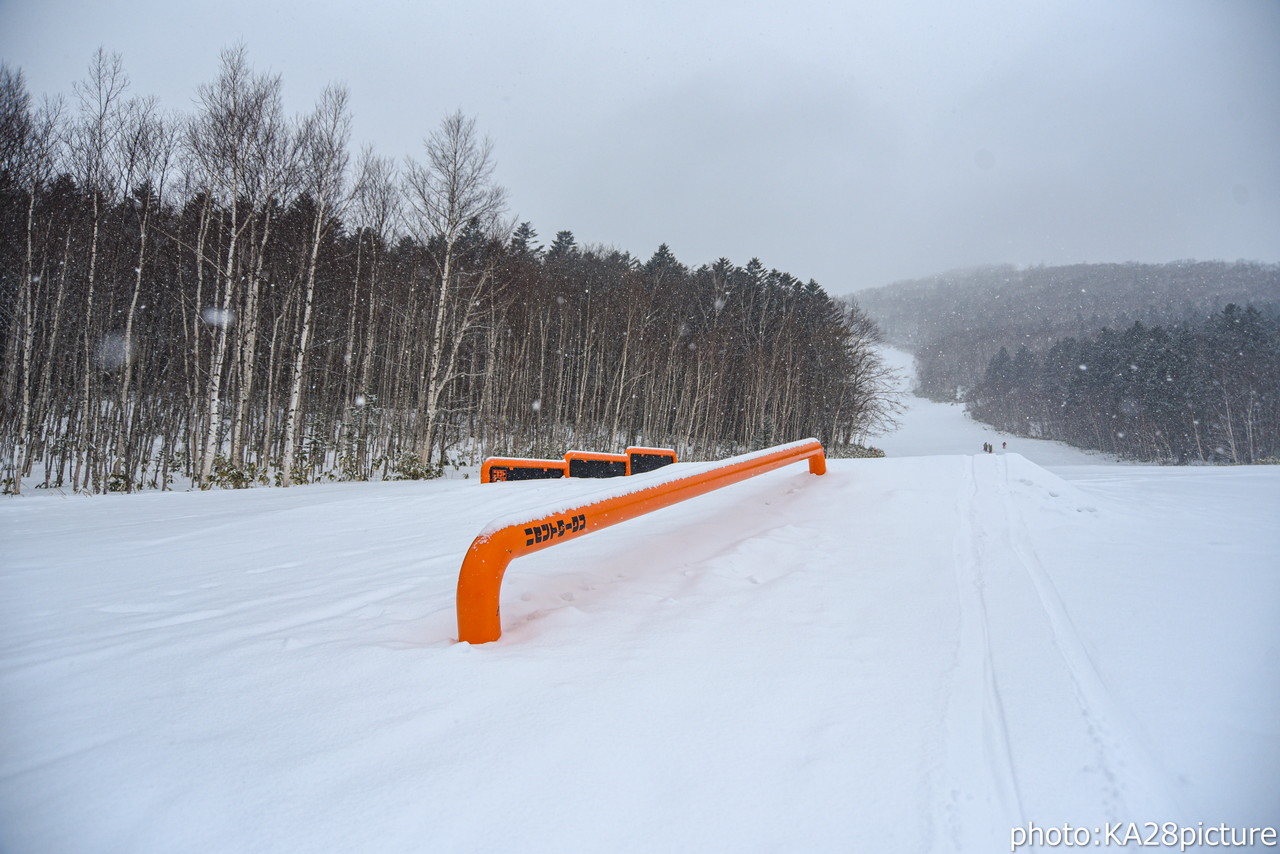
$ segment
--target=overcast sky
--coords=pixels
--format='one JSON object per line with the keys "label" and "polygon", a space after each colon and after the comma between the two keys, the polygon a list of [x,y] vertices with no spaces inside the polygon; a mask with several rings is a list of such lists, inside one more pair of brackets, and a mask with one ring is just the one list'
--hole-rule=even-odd
{"label": "overcast sky", "polygon": [[1280,0],[890,0],[657,2],[364,0],[273,3],[266,0],[0,0],[0,59],[22,70],[34,95],[70,95],[98,46],[121,54],[135,94],[157,96],[164,105],[190,115],[197,86],[215,79],[222,49],[243,42],[255,69],[281,75],[289,111],[305,113],[330,81],[350,89],[356,148],[366,143],[395,158],[420,155],[422,139],[449,113],[461,108],[494,143],[498,179],[509,191],[513,214],[531,222],[548,245],[558,229],[647,258],[663,241],[687,264],[752,258],[823,285],[834,294],[974,264],[1199,259],[1280,261]]}

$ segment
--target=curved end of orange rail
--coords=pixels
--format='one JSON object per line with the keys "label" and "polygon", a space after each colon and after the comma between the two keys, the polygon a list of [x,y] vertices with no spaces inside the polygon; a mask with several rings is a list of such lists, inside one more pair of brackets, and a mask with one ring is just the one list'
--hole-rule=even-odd
{"label": "curved end of orange rail", "polygon": [[826,472],[826,464],[825,455],[820,447],[818,452],[808,457],[809,469],[810,473],[814,475],[824,475]]}
{"label": "curved end of orange rail", "polygon": [[478,536],[467,550],[459,575],[456,596],[456,609],[460,641],[477,644],[498,640],[501,635],[500,602],[500,589],[507,567],[514,556],[513,551],[502,544],[501,540],[504,530],[494,534]]}

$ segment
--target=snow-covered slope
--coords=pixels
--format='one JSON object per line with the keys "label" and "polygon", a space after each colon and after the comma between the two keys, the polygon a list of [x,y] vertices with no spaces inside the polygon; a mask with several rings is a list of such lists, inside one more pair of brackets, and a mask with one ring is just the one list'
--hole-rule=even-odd
{"label": "snow-covered slope", "polygon": [[[504,638],[480,647],[457,643],[452,594],[463,551],[490,518],[600,490],[598,480],[480,485],[472,480],[87,498],[25,497],[0,503],[0,852],[20,852],[923,851],[1009,851],[1011,827],[1163,822],[1274,826],[1280,801],[1280,533],[1280,468],[1176,469],[1031,461],[1036,453],[907,455],[888,442],[888,459],[833,462],[821,478],[796,465],[513,562],[503,587]],[[935,436],[941,444],[965,428],[954,422]]]}
{"label": "snow-covered slope", "polygon": [[[1002,432],[968,418],[961,404],[943,404],[908,395],[904,400],[906,408],[899,427],[890,435],[874,439],[873,444],[883,449],[891,456],[952,454],[977,454],[987,442],[998,449],[1019,453],[1038,464],[1047,467],[1115,462],[1110,455],[1082,450],[1057,441],[1029,439]],[[883,348],[886,364],[901,375],[903,388],[909,390],[915,383],[913,358],[909,353],[891,348]]]}

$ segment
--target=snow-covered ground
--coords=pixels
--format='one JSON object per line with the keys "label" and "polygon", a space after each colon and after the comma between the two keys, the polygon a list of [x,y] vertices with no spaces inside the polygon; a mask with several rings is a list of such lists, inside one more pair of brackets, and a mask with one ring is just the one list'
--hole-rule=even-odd
{"label": "snow-covered ground", "polygon": [[[489,519],[608,488],[598,480],[493,484],[464,480],[82,498],[36,495],[0,501],[0,852],[688,852],[1009,851],[1014,826],[1150,830],[1149,822],[1260,827],[1280,821],[1280,468],[1166,468],[1122,465],[1059,445],[991,435],[952,408],[913,400],[900,433],[877,441],[889,458],[831,462],[824,477],[793,466],[513,562],[503,587],[503,639],[480,647],[455,642],[454,588],[463,552]],[[979,454],[983,441],[1010,441],[1008,454]]]}

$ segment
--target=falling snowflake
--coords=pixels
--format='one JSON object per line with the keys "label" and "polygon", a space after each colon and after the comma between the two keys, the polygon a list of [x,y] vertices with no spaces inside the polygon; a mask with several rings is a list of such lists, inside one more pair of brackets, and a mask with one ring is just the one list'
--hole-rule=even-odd
{"label": "falling snowflake", "polygon": [[221,327],[229,327],[234,325],[235,321],[235,311],[228,309],[222,309],[214,307],[207,307],[201,311],[201,319],[207,325]]}
{"label": "falling snowflake", "polygon": [[106,370],[113,370],[126,364],[130,357],[130,349],[124,336],[119,333],[109,333],[102,338],[97,349],[97,356],[100,366]]}

